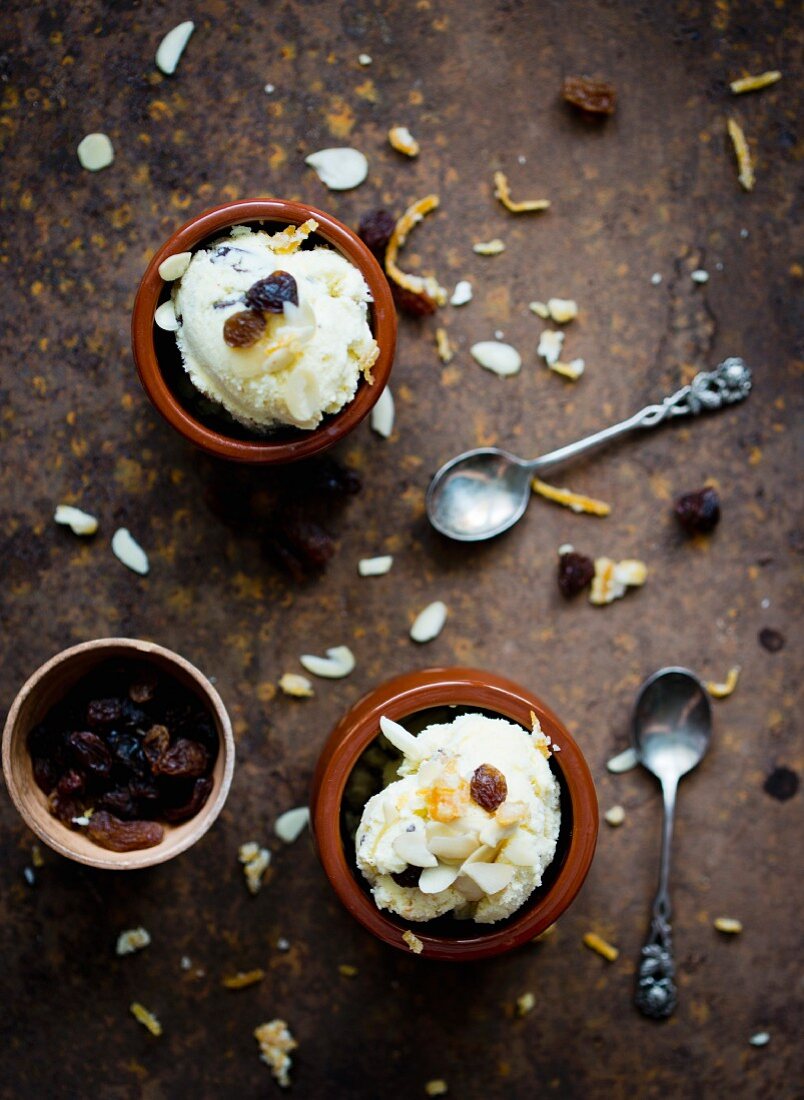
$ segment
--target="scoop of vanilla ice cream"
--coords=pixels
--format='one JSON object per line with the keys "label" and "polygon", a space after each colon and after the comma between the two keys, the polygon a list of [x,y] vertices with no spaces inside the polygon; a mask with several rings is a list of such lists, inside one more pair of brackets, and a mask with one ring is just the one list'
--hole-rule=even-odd
{"label": "scoop of vanilla ice cream", "polygon": [[[548,764],[549,746],[537,723],[531,733],[508,721],[470,712],[449,723],[430,726],[415,738],[395,723],[382,719],[383,733],[405,754],[396,779],[367,802],[356,835],[357,865],[370,884],[376,904],[409,920],[426,921],[450,912],[478,923],[494,923],[514,913],[538,886],[555,853],[560,824],[559,785]],[[473,777],[484,764],[504,777],[504,799],[498,803],[485,808],[474,798]],[[396,878],[404,872],[404,885]]]}
{"label": "scoop of vanilla ice cream", "polygon": [[[261,430],[287,424],[302,429],[314,429],[326,414],[337,412],[354,397],[362,373],[368,378],[379,351],[368,324],[369,289],[360,271],[344,255],[324,246],[298,251],[303,235],[289,245],[287,233],[273,234],[237,226],[231,235],[196,253],[173,291],[174,308],[180,323],[175,336],[186,372],[198,390],[223,405],[238,421]],[[249,347],[230,347],[224,340],[224,324],[229,317],[245,309],[244,297],[251,285],[277,271],[287,271],[297,282],[298,306],[286,302],[281,313],[265,313],[265,332]]]}

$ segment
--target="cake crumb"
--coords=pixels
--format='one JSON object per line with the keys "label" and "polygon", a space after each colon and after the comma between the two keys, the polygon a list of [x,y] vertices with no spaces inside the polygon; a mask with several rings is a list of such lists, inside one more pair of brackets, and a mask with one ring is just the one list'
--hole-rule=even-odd
{"label": "cake crumb", "polygon": [[33,867],[37,869],[45,865],[40,846],[37,844],[33,844],[31,848],[31,862]]}
{"label": "cake crumb", "polygon": [[423,943],[412,931],[407,930],[402,934],[402,938],[412,953],[417,954],[421,954],[423,950]]}
{"label": "cake crumb", "polygon": [[715,919],[713,923],[716,930],[725,934],[732,935],[740,934],[743,930],[743,926],[740,920],[732,917],[721,916]]}
{"label": "cake crumb", "polygon": [[290,1087],[290,1080],[289,1073],[292,1067],[290,1053],[297,1048],[298,1044],[291,1034],[285,1021],[278,1018],[257,1027],[253,1033],[260,1046],[261,1058],[271,1069],[272,1074],[282,1088]]}
{"label": "cake crumb", "polygon": [[116,955],[121,956],[132,954],[143,949],[151,943],[150,933],[142,926],[123,931],[118,937],[116,945]]}
{"label": "cake crumb", "polygon": [[532,1011],[535,1006],[535,997],[533,993],[529,991],[521,995],[516,1000],[516,1016],[523,1017]]}
{"label": "cake crumb", "polygon": [[435,336],[437,352],[439,358],[444,364],[448,364],[452,360],[454,353],[450,343],[446,329],[442,327],[438,327],[435,332]]}
{"label": "cake crumb", "polygon": [[253,896],[258,893],[262,885],[262,878],[271,861],[271,855],[270,851],[260,846],[254,841],[241,845],[237,856],[244,867],[244,873],[248,890]]}
{"label": "cake crumb", "polygon": [[479,255],[488,256],[498,255],[504,251],[506,246],[500,238],[494,238],[486,242],[475,242],[472,247],[474,252]]}
{"label": "cake crumb", "polygon": [[442,1079],[432,1079],[425,1084],[425,1092],[429,1097],[433,1097],[445,1095],[448,1091],[447,1083]]}
{"label": "cake crumb", "polygon": [[339,964],[338,969],[339,973],[344,977],[351,978],[357,976],[358,972],[359,972],[356,966],[349,964]]}
{"label": "cake crumb", "polygon": [[618,827],[625,821],[625,809],[620,805],[616,805],[607,810],[604,816],[607,823],[613,827]]}

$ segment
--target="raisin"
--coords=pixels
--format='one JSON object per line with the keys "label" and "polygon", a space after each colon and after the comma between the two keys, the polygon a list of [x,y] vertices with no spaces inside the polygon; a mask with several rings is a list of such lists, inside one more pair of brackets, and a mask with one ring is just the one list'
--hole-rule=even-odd
{"label": "raisin", "polygon": [[255,344],[264,331],[266,322],[264,316],[260,313],[249,309],[235,313],[226,319],[223,329],[223,339],[227,345],[234,348],[249,347]]}
{"label": "raisin", "polygon": [[130,684],[128,691],[129,699],[134,703],[138,705],[150,702],[153,699],[157,684],[157,678],[155,674],[151,676],[144,676]]}
{"label": "raisin", "polygon": [[610,115],[614,113],[616,102],[616,91],[613,85],[607,82],[576,76],[570,76],[564,79],[563,88],[563,97],[565,101],[587,114],[598,115]]}
{"label": "raisin", "polygon": [[679,522],[686,532],[690,534],[708,534],[713,530],[720,520],[720,504],[718,495],[715,489],[711,487],[706,487],[700,490],[681,495],[674,503],[674,512]]}
{"label": "raisin", "polygon": [[138,706],[129,699],[123,699],[121,706],[121,715],[119,725],[131,732],[141,732],[148,728],[151,722],[145,710]]}
{"label": "raisin", "polygon": [[212,789],[212,780],[207,777],[195,779],[189,799],[181,805],[173,807],[165,806],[163,810],[163,815],[169,822],[176,823],[186,820],[194,816],[203,806],[206,802]]}
{"label": "raisin", "polygon": [[68,795],[60,794],[57,786],[50,794],[48,798],[48,807],[51,813],[59,820],[63,823],[69,825],[74,817],[80,816],[82,812],[82,807],[79,800]]}
{"label": "raisin", "polygon": [[774,653],[778,652],[784,647],[786,640],[783,634],[771,628],[762,628],[758,635],[758,639],[761,646],[769,652]]}
{"label": "raisin", "polygon": [[40,756],[33,756],[32,763],[34,778],[38,787],[46,794],[50,794],[56,785],[59,777],[59,770],[55,761],[49,758]]}
{"label": "raisin", "polygon": [[74,797],[83,793],[86,785],[86,777],[81,773],[73,768],[62,775],[57,784],[57,791],[60,797]]}
{"label": "raisin", "polygon": [[95,734],[88,731],[78,731],[69,735],[69,743],[72,750],[73,757],[80,766],[94,778],[105,778],[110,774],[112,766],[112,756],[106,744]]}
{"label": "raisin", "polygon": [[799,776],[794,770],[784,766],[777,766],[767,777],[762,787],[766,793],[780,801],[785,801],[795,796],[799,787]]}
{"label": "raisin", "polygon": [[120,771],[127,772],[140,777],[146,776],[149,772],[149,762],[143,750],[142,740],[134,734],[126,732],[111,731],[107,737],[107,744],[112,754],[114,766]]}
{"label": "raisin", "polygon": [[167,749],[169,744],[169,732],[165,726],[157,724],[151,727],[144,737],[142,745],[144,753],[154,773],[156,773],[160,759]]}
{"label": "raisin", "polygon": [[267,277],[255,282],[245,294],[245,304],[253,310],[272,313],[282,313],[285,301],[298,306],[298,290],[295,278],[286,271],[278,270]]}
{"label": "raisin", "polygon": [[138,805],[129,788],[115,788],[103,794],[95,800],[96,811],[100,810],[108,812],[122,819],[133,820],[140,816]]}
{"label": "raisin", "polygon": [[154,767],[154,772],[163,776],[193,778],[201,776],[207,771],[209,760],[209,754],[202,744],[183,738],[178,740],[162,753]]}
{"label": "raisin", "polygon": [[481,764],[475,771],[472,777],[470,785],[470,795],[475,802],[491,814],[506,800],[508,791],[505,777],[495,766],[487,764]]}
{"label": "raisin", "polygon": [[594,563],[589,557],[573,551],[569,551],[560,555],[558,569],[558,586],[561,593],[565,598],[570,598],[576,595],[592,582],[595,570]]}
{"label": "raisin", "polygon": [[120,720],[121,712],[120,700],[115,698],[91,700],[87,707],[86,720],[89,727],[92,731],[104,730],[113,726]]}
{"label": "raisin", "polygon": [[379,209],[363,216],[359,222],[358,235],[381,264],[383,263],[388,244],[396,224],[396,220],[391,213],[383,209]]}
{"label": "raisin", "polygon": [[86,831],[91,840],[104,849],[121,852],[130,851],[153,847],[161,842],[164,836],[164,827],[156,822],[146,821],[124,821],[105,811],[98,811],[91,816]]}
{"label": "raisin", "polygon": [[397,872],[390,874],[396,884],[404,888],[417,888],[422,869],[409,864],[402,872]]}
{"label": "raisin", "polygon": [[399,309],[413,316],[424,316],[431,315],[436,312],[437,306],[436,302],[426,294],[411,291],[392,282],[391,287],[395,303]]}

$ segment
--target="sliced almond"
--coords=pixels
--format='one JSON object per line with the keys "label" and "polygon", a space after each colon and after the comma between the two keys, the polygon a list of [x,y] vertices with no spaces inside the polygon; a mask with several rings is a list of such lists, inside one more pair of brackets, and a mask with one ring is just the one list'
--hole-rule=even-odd
{"label": "sliced almond", "polygon": [[506,827],[524,822],[530,817],[530,811],[526,802],[513,800],[508,799],[499,806],[495,814],[496,820],[501,826]]}
{"label": "sliced almond", "polygon": [[162,261],[158,268],[158,274],[163,281],[170,282],[177,280],[183,276],[187,269],[192,258],[192,253],[188,251],[174,254]]}
{"label": "sliced almond", "polygon": [[392,745],[398,749],[406,757],[414,761],[422,760],[425,755],[424,749],[415,736],[398,723],[382,715],[379,722],[381,731]]}
{"label": "sliced almond", "polygon": [[450,836],[433,836],[428,838],[428,846],[432,853],[440,859],[459,860],[463,861],[473,853],[478,847],[478,838],[471,834],[459,834]]}
{"label": "sliced almond", "polygon": [[326,657],[305,654],[300,657],[300,662],[307,671],[319,677],[335,679],[347,676],[354,670],[356,663],[354,656],[346,645],[334,647],[326,650]]}
{"label": "sliced almond", "polygon": [[504,251],[506,246],[502,240],[498,238],[494,238],[486,242],[475,242],[472,247],[474,252],[479,255],[488,256],[498,255]]}
{"label": "sliced almond", "polygon": [[504,889],[511,881],[515,872],[515,868],[509,864],[478,862],[465,863],[462,868],[462,873],[474,881],[484,894],[493,895]]}
{"label": "sliced almond", "polygon": [[439,305],[446,304],[447,291],[431,276],[420,276],[403,272],[398,266],[397,261],[398,255],[413,228],[429,213],[437,208],[440,200],[437,195],[431,194],[411,204],[397,222],[389,240],[385,257],[385,271],[391,281],[415,294],[423,295]]}
{"label": "sliced almond", "polygon": [[420,149],[419,143],[413,137],[407,127],[400,126],[396,126],[389,129],[388,134],[388,140],[392,147],[397,151],[411,158],[418,156]]}
{"label": "sliced almond", "polygon": [[154,315],[154,321],[156,325],[164,331],[173,332],[179,328],[179,322],[175,312],[174,304],[172,300],[168,299],[157,308]]}
{"label": "sliced almond", "polygon": [[625,821],[625,809],[620,805],[616,805],[607,810],[604,816],[607,823],[613,827],[618,827]]}
{"label": "sliced almond", "polygon": [[553,363],[548,363],[548,368],[557,374],[572,381],[576,381],[583,375],[585,368],[585,362],[583,358],[577,358],[568,362],[563,362],[559,360]]}
{"label": "sliced almond", "polygon": [[118,559],[131,570],[141,575],[149,573],[149,561],[146,553],[134,539],[126,528],[119,528],[112,537],[111,544],[112,551]]}
{"label": "sliced almond", "polygon": [[417,616],[410,629],[410,636],[415,642],[426,643],[436,638],[440,633],[445,623],[448,613],[446,605],[441,601],[434,601],[422,610]]}
{"label": "sliced almond", "polygon": [[105,133],[95,132],[87,135],[82,139],[77,148],[78,159],[82,167],[90,171],[98,171],[112,164],[114,160],[114,149],[111,141]]}
{"label": "sliced almond", "polygon": [[606,766],[608,771],[614,774],[619,774],[631,770],[636,767],[639,762],[639,758],[636,751],[633,747],[629,747],[622,752],[611,758],[607,762]]}
{"label": "sliced almond", "polygon": [[535,200],[528,200],[516,202],[511,199],[509,186],[507,178],[502,171],[494,172],[495,196],[510,213],[536,212],[543,211],[549,208],[551,202],[545,199]]}
{"label": "sliced almond", "polygon": [[526,866],[533,867],[535,860],[535,853],[533,843],[524,836],[520,835],[515,835],[506,843],[503,849],[506,861],[517,866]]}
{"label": "sliced almond", "polygon": [[289,844],[294,842],[308,825],[310,820],[310,812],[308,806],[302,806],[286,811],[277,818],[274,825],[275,834],[283,841]]}
{"label": "sliced almond", "polygon": [[373,60],[370,54],[364,53],[358,54],[358,63],[362,66],[367,66],[371,65]]}
{"label": "sliced almond", "polygon": [[537,350],[537,354],[545,360],[548,365],[554,365],[560,358],[565,335],[563,332],[549,329],[545,329],[541,334]]}
{"label": "sliced almond", "polygon": [[729,670],[725,682],[720,683],[712,681],[708,681],[705,685],[707,692],[713,697],[719,699],[727,697],[733,693],[736,688],[741,670],[739,666],[734,666]]}
{"label": "sliced almond", "polygon": [[371,411],[370,423],[371,429],[384,438],[389,438],[393,431],[395,416],[395,409],[393,397],[390,387],[386,385]]}
{"label": "sliced almond", "polygon": [[459,867],[443,864],[439,864],[435,867],[428,867],[423,870],[419,878],[418,887],[423,894],[436,894],[452,886],[459,874]]}
{"label": "sliced almond", "polygon": [[738,165],[738,178],[741,185],[746,191],[750,191],[754,188],[755,177],[750,150],[742,128],[734,119],[730,118],[727,121],[727,129],[733,145]]}
{"label": "sliced almond", "polygon": [[554,487],[535,477],[532,482],[532,488],[534,492],[553,502],[569,508],[576,513],[583,513],[601,516],[607,516],[612,508],[605,502],[577,493],[565,488]]}
{"label": "sliced almond", "polygon": [[358,563],[358,571],[359,575],[364,577],[371,576],[377,576],[387,574],[393,566],[393,555],[384,555],[379,557],[361,559]]}
{"label": "sliced almond", "polygon": [[281,691],[287,695],[298,698],[313,697],[314,691],[311,682],[308,678],[300,674],[292,673],[284,673],[278,683]]}
{"label": "sliced almond", "polygon": [[733,94],[740,94],[760,90],[777,82],[782,79],[782,73],[777,70],[770,70],[757,75],[743,77],[730,82],[730,89]]}
{"label": "sliced almond", "polygon": [[556,298],[548,299],[547,306],[550,316],[554,322],[561,324],[566,324],[575,319],[578,314],[578,307],[577,302],[573,300]]}
{"label": "sliced almond", "polygon": [[156,52],[156,64],[160,71],[167,75],[173,75],[190,37],[194,30],[194,23],[190,21],[185,21],[176,26],[164,36]]}
{"label": "sliced almond", "polygon": [[450,300],[450,304],[454,306],[460,306],[468,303],[472,299],[473,293],[471,283],[467,280],[460,280],[456,285]]}
{"label": "sliced almond", "polygon": [[550,318],[550,311],[547,305],[540,301],[533,301],[529,303],[529,309],[541,318],[546,320]]}
{"label": "sliced almond", "polygon": [[56,523],[70,527],[74,534],[84,536],[92,535],[98,530],[98,520],[93,516],[77,508],[67,505],[58,505],[55,511],[54,518]]}
{"label": "sliced almond", "polygon": [[520,371],[522,362],[520,354],[512,345],[498,341],[482,341],[472,345],[470,352],[472,356],[482,367],[502,377],[515,375]]}
{"label": "sliced almond", "polygon": [[438,864],[437,859],[429,850],[423,833],[417,829],[412,831],[406,831],[399,834],[393,842],[392,846],[395,853],[409,865],[425,868],[435,868]]}
{"label": "sliced almond", "polygon": [[319,178],[330,190],[339,191],[353,189],[364,182],[368,174],[368,161],[364,154],[358,150],[348,147],[334,147],[321,150],[306,157],[304,162],[314,169]]}
{"label": "sliced almond", "polygon": [[743,930],[743,926],[740,920],[730,917],[718,917],[713,922],[715,929],[725,934],[732,935],[740,934]]}

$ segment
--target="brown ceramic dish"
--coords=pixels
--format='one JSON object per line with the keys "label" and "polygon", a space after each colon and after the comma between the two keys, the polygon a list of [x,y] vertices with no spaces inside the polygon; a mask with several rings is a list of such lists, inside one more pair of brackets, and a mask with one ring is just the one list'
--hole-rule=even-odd
{"label": "brown ceramic dish", "polygon": [[[380,265],[357,235],[332,216],[305,204],[275,199],[255,199],[227,203],[197,216],[178,229],[157,251],[146,270],[136,296],[132,318],[132,347],[138,373],[148,396],[164,418],[191,443],[220,458],[253,464],[279,464],[309,457],[334,445],[356,427],[374,405],[389,378],[396,343],[396,315],[390,288]],[[162,332],[154,323],[155,309],[169,297],[170,285],[162,280],[157,270],[164,259],[175,253],[198,250],[236,225],[260,223],[274,230],[300,224],[312,217],[319,223],[314,238],[335,248],[361,271],[371,291],[370,325],[381,352],[372,370],[373,384],[361,379],[355,397],[338,413],[325,417],[318,429],[307,431],[289,428],[262,435],[250,431],[196,391],[184,371],[173,333]]]}
{"label": "brown ceramic dish", "polygon": [[[591,773],[576,742],[555,715],[533,693],[495,674],[464,668],[448,668],[412,672],[389,681],[359,700],[336,726],[323,748],[313,779],[311,798],[311,826],[323,868],[343,904],[362,925],[384,942],[402,950],[410,950],[401,935],[409,929],[422,941],[424,957],[457,961],[479,959],[503,953],[533,939],[565,911],[582,886],[594,854],[598,829],[598,807]],[[485,926],[443,917],[433,922],[406,922],[392,914],[378,909],[355,863],[354,847],[343,825],[344,794],[351,773],[363,753],[378,735],[381,714],[412,727],[436,721],[449,721],[449,708],[481,711],[531,728],[530,712],[534,710],[545,732],[560,749],[549,760],[561,788],[561,826],[556,854],[542,884],[520,910],[501,923]]]}
{"label": "brown ceramic dish", "polygon": [[[87,642],[62,651],[34,672],[19,692],[10,709],[3,734],[2,749],[3,770],[11,798],[26,823],[42,841],[64,856],[94,867],[116,870],[138,869],[166,861],[193,845],[210,827],[223,807],[232,778],[235,751],[230,721],[219,695],[208,679],[193,665],[172,651],[148,642],[122,638],[110,638]],[[110,659],[150,664],[195,694],[214,721],[218,733],[220,748],[212,774],[213,787],[205,804],[195,816],[181,824],[165,825],[165,837],[158,846],[129,852],[113,852],[101,848],[80,831],[70,829],[49,812],[45,795],[35,782],[27,741],[28,733],[65,694],[94,668]]]}

